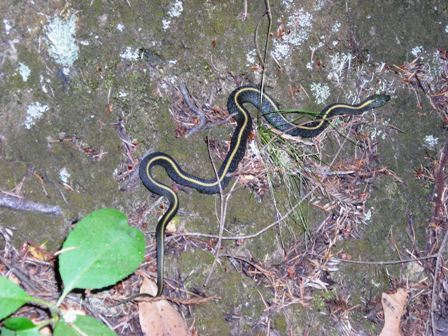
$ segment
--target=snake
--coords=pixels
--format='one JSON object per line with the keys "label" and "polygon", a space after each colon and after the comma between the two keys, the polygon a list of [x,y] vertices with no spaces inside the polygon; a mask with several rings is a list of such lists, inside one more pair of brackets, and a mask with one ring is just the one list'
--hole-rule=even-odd
{"label": "snake", "polygon": [[255,86],[240,86],[229,95],[227,102],[227,109],[230,115],[234,115],[236,122],[236,127],[231,138],[229,149],[221,165],[217,170],[215,176],[207,179],[196,176],[187,172],[181,168],[174,158],[164,152],[153,152],[144,156],[141,160],[139,168],[139,176],[145,187],[151,192],[164,197],[170,202],[167,209],[159,220],[156,229],[157,287],[156,297],[163,295],[164,283],[164,243],[166,227],[176,214],[179,208],[179,200],[175,191],[170,187],[156,180],[151,173],[153,167],[158,166],[163,168],[171,180],[180,185],[195,189],[201,193],[210,194],[215,194],[225,189],[237,168],[245,153],[249,135],[252,130],[252,118],[244,104],[250,104],[256,108],[270,125],[282,133],[303,138],[312,138],[320,134],[329,124],[329,120],[335,116],[342,115],[360,115],[366,111],[382,107],[390,100],[390,96],[383,94],[372,95],[361,102],[354,105],[339,103],[329,105],[324,108],[311,120],[301,124],[295,124],[287,119],[280,111],[277,105],[270,96]]}

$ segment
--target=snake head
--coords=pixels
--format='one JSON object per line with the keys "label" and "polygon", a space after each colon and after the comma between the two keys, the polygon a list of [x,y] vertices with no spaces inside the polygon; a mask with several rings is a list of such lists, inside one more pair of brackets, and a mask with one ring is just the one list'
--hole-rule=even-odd
{"label": "snake head", "polygon": [[378,108],[385,105],[390,99],[390,96],[385,94],[380,94],[378,95],[374,95],[368,98],[367,101],[371,101],[369,105],[369,109],[373,109]]}

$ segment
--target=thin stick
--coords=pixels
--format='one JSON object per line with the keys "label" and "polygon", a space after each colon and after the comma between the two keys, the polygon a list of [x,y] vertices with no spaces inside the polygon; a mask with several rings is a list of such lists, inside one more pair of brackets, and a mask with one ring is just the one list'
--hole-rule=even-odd
{"label": "thin stick", "polygon": [[223,254],[219,257],[225,257],[238,260],[246,263],[252,266],[259,271],[264,275],[267,277],[267,275],[265,274],[269,273],[268,271],[264,269],[260,266],[253,262],[243,257],[238,256],[234,255],[227,254]]}
{"label": "thin stick", "polygon": [[221,237],[216,235],[199,233],[184,233],[174,234],[170,237],[185,236],[193,236],[197,237],[210,238],[226,240],[235,240],[250,239],[255,238],[259,236],[273,227],[279,224],[289,217],[289,215],[295,211],[297,207],[301,205],[317,188],[317,186],[315,186],[299,201],[289,210],[280,218],[270,224],[262,229],[254,233],[246,235],[236,236],[223,236]]}
{"label": "thin stick", "polygon": [[15,210],[32,212],[50,215],[57,216],[62,216],[62,211],[60,207],[46,204],[39,203],[28,200],[18,197],[10,195],[0,192],[0,206]]}
{"label": "thin stick", "polygon": [[205,130],[207,130],[215,127],[218,126],[229,123],[229,121],[233,118],[238,115],[238,113],[234,113],[229,115],[224,119],[220,120],[213,123],[208,123],[202,128]]}
{"label": "thin stick", "polygon": [[260,60],[262,67],[262,74],[260,90],[261,91],[260,98],[260,104],[262,107],[263,97],[264,88],[265,80],[265,74],[267,70],[267,64],[266,62],[269,42],[270,38],[272,23],[272,15],[269,0],[265,0],[266,11],[264,15],[266,15],[268,19],[268,28],[266,34],[265,45],[263,54],[262,58],[258,47],[258,30],[260,22],[257,25],[255,33],[255,41],[256,51],[257,55]]}
{"label": "thin stick", "polygon": [[222,241],[222,236],[224,228],[225,222],[225,211],[223,191],[220,179],[210,151],[210,147],[208,137],[206,139],[209,158],[213,168],[216,178],[218,182],[220,199],[220,209],[219,224],[219,228],[218,241],[215,248],[214,260],[208,275],[204,283],[204,287],[207,286],[211,276],[216,266],[216,262],[218,261],[218,256]]}
{"label": "thin stick", "polygon": [[217,296],[205,297],[197,296],[196,294],[192,293],[195,297],[184,299],[178,299],[180,298],[162,296],[156,297],[146,293],[139,293],[141,294],[134,295],[123,300],[108,306],[109,307],[115,307],[127,303],[131,301],[152,303],[160,301],[165,300],[181,305],[195,305],[205,303],[211,301],[217,301],[221,299],[221,298]]}
{"label": "thin stick", "polygon": [[243,11],[240,15],[241,20],[243,21],[247,19],[248,15],[248,0],[244,0],[244,7]]}

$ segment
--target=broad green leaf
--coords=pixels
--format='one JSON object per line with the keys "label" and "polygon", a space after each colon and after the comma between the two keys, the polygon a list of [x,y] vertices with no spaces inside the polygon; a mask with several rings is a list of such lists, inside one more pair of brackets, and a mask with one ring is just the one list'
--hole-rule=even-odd
{"label": "broad green leaf", "polygon": [[29,295],[19,286],[5,277],[0,276],[0,319],[2,319],[16,311],[19,308],[25,304],[33,299],[30,295]]}
{"label": "broad green leaf", "polygon": [[24,330],[18,331],[16,332],[15,336],[42,336],[42,334],[40,332],[38,327],[34,327],[36,328]]}
{"label": "broad green leaf", "polygon": [[35,328],[23,330],[16,331],[5,328],[2,328],[0,331],[0,335],[3,336],[42,336],[42,334],[40,332],[38,327],[35,327]]}
{"label": "broad green leaf", "polygon": [[129,226],[125,215],[116,209],[102,209],[93,212],[81,220],[69,234],[63,245],[62,253],[59,258],[59,271],[64,284],[64,295],[75,288],[99,289],[114,284],[134,272],[143,260],[145,251],[145,243],[143,234],[137,229]]}
{"label": "broad green leaf", "polygon": [[4,327],[5,327],[12,330],[23,330],[30,329],[36,327],[36,325],[30,320],[26,318],[22,317],[13,317],[6,319],[4,322]]}
{"label": "broad green leaf", "polygon": [[4,321],[4,327],[1,332],[0,335],[5,336],[40,336],[39,327],[35,325],[32,321],[26,318],[22,317],[13,317]]}
{"label": "broad green leaf", "polygon": [[16,332],[5,328],[1,328],[0,331],[0,335],[3,336],[16,336]]}
{"label": "broad green leaf", "polygon": [[61,320],[56,323],[54,331],[54,336],[78,336],[82,335],[95,336],[116,336],[116,333],[100,322],[93,318],[89,316],[77,315],[76,320],[72,323],[68,323]]}

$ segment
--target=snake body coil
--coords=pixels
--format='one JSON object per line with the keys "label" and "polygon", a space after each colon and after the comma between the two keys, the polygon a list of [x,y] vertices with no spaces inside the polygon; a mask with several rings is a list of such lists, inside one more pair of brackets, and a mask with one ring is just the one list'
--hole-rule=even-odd
{"label": "snake body coil", "polygon": [[164,238],[166,226],[177,213],[179,205],[177,194],[169,187],[153,179],[151,172],[152,167],[157,166],[163,167],[171,179],[178,184],[195,189],[202,193],[211,194],[219,193],[220,187],[224,189],[231,179],[231,175],[237,168],[245,153],[248,136],[252,129],[252,119],[244,104],[249,103],[259,110],[263,116],[273,127],[286,134],[308,138],[314,137],[321,133],[327,126],[331,117],[344,114],[357,115],[369,110],[383,106],[391,98],[386,95],[373,95],[357,105],[340,104],[340,103],[330,105],[324,108],[313,120],[300,125],[295,125],[282,116],[279,112],[276,104],[269,96],[252,86],[243,86],[234,90],[230,95],[227,102],[227,107],[229,114],[234,114],[237,125],[231,139],[230,148],[215,177],[206,179],[195,176],[184,171],[170,155],[160,152],[156,152],[146,155],[140,163],[139,174],[144,185],[149,191],[167,198],[169,202],[169,207],[158,223],[156,230],[157,254],[157,282],[158,290],[156,296],[160,296],[163,290]]}

